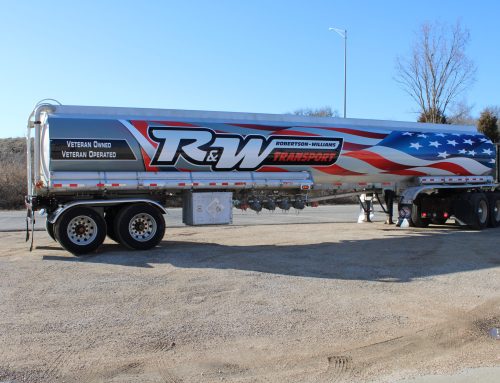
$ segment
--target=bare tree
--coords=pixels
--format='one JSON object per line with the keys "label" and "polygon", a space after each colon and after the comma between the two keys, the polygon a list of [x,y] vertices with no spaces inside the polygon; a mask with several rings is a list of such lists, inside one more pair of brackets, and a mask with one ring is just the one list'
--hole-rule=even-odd
{"label": "bare tree", "polygon": [[449,109],[450,109],[450,113],[447,119],[447,123],[459,125],[476,125],[477,119],[472,116],[472,111],[473,105],[468,104],[465,100],[462,100],[452,104]]}
{"label": "bare tree", "polygon": [[337,110],[332,110],[330,106],[327,106],[323,107],[314,109],[310,108],[304,108],[293,111],[293,114],[303,116],[329,117],[338,117],[339,115]]}
{"label": "bare tree", "polygon": [[426,24],[422,25],[416,40],[413,45],[410,57],[406,58],[398,57],[396,65],[396,80],[402,87],[418,104],[420,116],[424,116],[425,122],[443,122],[447,108],[454,99],[463,92],[474,82],[476,69],[474,63],[466,56],[465,51],[470,39],[470,33],[458,23],[454,26],[450,27],[440,24]]}

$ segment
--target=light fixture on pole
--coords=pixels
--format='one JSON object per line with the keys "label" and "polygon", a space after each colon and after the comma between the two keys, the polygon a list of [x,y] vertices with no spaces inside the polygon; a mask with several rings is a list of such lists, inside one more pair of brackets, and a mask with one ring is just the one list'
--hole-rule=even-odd
{"label": "light fixture on pole", "polygon": [[346,63],[347,45],[347,30],[338,28],[337,28],[332,27],[328,29],[331,31],[334,31],[340,35],[344,40],[344,113],[343,117],[346,118],[346,83],[347,67]]}

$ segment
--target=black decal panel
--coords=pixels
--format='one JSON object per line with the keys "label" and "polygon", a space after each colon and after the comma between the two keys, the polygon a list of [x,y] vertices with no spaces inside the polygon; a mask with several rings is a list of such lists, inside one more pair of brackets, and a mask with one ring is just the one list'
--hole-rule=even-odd
{"label": "black decal panel", "polygon": [[108,139],[87,139],[70,138],[66,139],[50,139],[50,156],[51,160],[136,160],[135,156],[126,140]]}

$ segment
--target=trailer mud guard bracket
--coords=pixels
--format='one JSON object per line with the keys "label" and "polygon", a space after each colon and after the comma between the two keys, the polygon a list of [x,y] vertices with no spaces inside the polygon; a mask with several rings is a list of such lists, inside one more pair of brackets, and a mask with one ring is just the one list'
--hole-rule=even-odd
{"label": "trailer mud guard bracket", "polygon": [[495,188],[497,185],[493,183],[486,183],[482,184],[472,184],[450,185],[443,184],[439,185],[426,185],[415,187],[411,187],[407,189],[402,193],[401,198],[399,202],[402,205],[409,205],[413,204],[413,201],[417,198],[420,193],[433,190],[440,189],[480,189],[484,188],[491,189]]}
{"label": "trailer mud guard bracket", "polygon": [[147,199],[136,199],[133,198],[129,199],[120,199],[98,200],[89,200],[75,201],[63,206],[58,209],[47,218],[50,223],[54,224],[63,213],[69,209],[75,206],[88,206],[92,207],[94,206],[98,207],[111,206],[123,204],[138,203],[146,203],[151,205],[159,209],[162,214],[167,214],[166,209],[162,205],[155,201]]}

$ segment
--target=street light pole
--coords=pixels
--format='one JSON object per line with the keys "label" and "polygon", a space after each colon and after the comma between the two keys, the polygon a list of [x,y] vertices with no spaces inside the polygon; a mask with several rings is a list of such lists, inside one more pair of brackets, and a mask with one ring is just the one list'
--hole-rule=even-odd
{"label": "street light pole", "polygon": [[334,31],[341,36],[344,40],[344,112],[343,117],[346,118],[346,99],[347,81],[346,83],[347,75],[347,29],[343,29],[335,28],[332,27],[328,29],[331,31]]}

